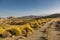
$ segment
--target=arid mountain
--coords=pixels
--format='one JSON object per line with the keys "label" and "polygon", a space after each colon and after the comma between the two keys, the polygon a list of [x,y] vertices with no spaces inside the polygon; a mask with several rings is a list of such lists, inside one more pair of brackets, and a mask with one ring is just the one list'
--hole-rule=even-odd
{"label": "arid mountain", "polygon": [[60,17],[60,13],[55,13],[57,14],[53,14],[46,17],[53,18]]}

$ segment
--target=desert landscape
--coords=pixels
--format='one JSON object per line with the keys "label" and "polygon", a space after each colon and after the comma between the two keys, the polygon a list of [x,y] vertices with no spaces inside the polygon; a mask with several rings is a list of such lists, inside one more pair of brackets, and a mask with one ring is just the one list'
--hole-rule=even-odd
{"label": "desert landscape", "polygon": [[28,16],[20,17],[12,16],[4,18],[2,16],[0,19],[0,40],[60,40],[60,14],[51,14],[53,15],[43,16]]}
{"label": "desert landscape", "polygon": [[60,40],[60,0],[0,0],[0,40]]}

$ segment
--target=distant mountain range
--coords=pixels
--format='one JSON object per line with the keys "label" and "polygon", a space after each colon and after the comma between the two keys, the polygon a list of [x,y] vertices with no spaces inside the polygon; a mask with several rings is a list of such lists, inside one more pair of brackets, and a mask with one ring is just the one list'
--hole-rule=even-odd
{"label": "distant mountain range", "polygon": [[33,15],[29,16],[17,17],[20,18],[53,18],[60,17],[60,13],[55,13],[57,14],[53,14],[46,16],[35,16]]}
{"label": "distant mountain range", "polygon": [[57,14],[54,14],[46,16],[36,16],[32,15],[28,16],[18,17],[14,16],[6,17],[10,19],[11,18],[23,19],[26,18],[53,18],[60,17],[60,13],[55,13]]}
{"label": "distant mountain range", "polygon": [[47,17],[51,18],[60,17],[60,14],[56,14],[58,13],[46,16]]}

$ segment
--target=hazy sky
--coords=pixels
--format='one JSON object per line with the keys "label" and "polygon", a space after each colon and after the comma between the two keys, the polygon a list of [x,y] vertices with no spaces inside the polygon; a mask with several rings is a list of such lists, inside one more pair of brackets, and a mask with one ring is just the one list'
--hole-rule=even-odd
{"label": "hazy sky", "polygon": [[43,15],[55,13],[60,13],[60,0],[0,0],[0,16],[21,16],[34,15]]}

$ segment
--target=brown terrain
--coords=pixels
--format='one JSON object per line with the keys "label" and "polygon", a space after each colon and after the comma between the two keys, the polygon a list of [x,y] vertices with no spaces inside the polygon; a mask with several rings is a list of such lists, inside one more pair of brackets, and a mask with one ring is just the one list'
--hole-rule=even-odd
{"label": "brown terrain", "polygon": [[39,17],[41,16],[29,16],[21,17],[17,17],[13,16],[5,18],[0,18],[0,40],[60,40],[60,14],[55,14],[51,15],[42,17],[44,16]]}

